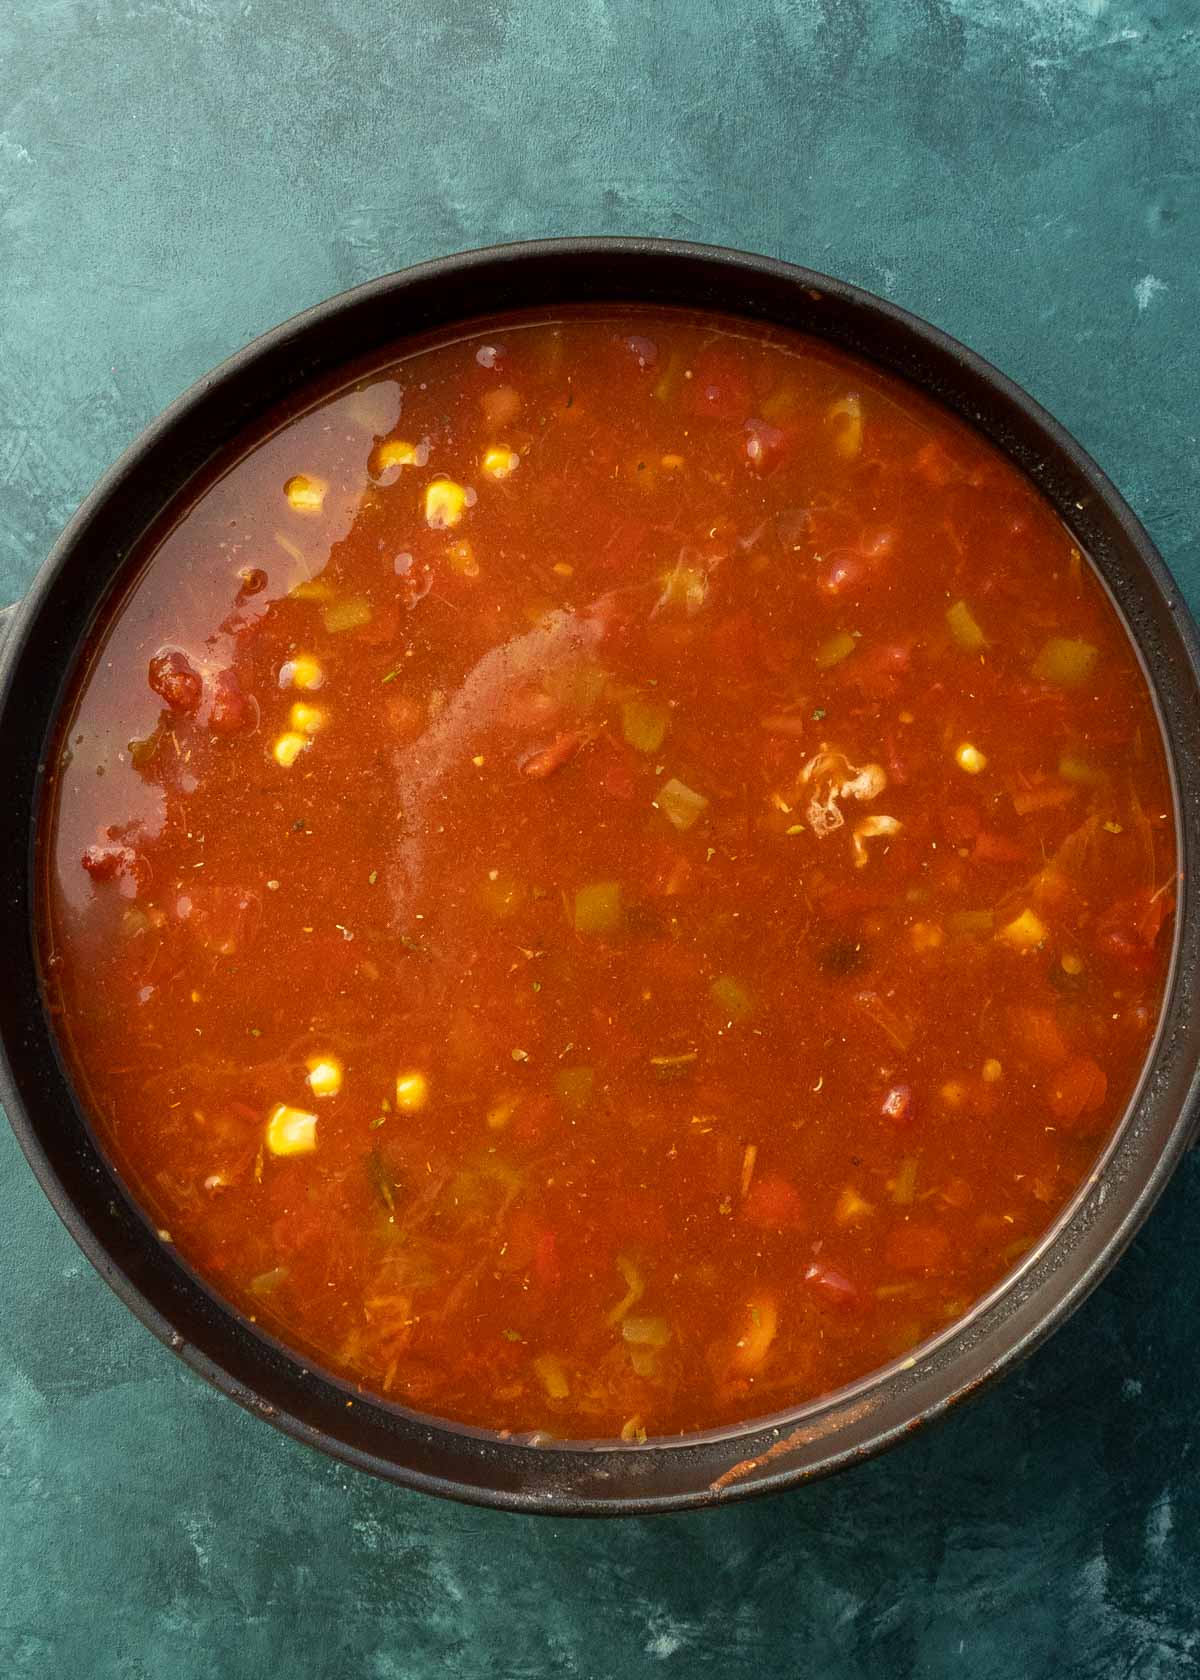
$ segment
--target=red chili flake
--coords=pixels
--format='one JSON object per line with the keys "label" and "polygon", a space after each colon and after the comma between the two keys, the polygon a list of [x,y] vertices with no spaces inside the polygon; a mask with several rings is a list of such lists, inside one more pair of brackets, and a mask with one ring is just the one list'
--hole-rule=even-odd
{"label": "red chili flake", "polygon": [[202,677],[182,650],[167,648],[159,651],[149,662],[148,675],[149,687],[158,694],[172,711],[182,714],[194,714],[199,706],[203,689]]}

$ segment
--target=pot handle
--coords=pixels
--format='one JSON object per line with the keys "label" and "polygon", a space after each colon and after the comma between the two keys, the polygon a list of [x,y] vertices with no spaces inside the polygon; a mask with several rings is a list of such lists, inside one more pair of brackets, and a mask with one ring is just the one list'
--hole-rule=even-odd
{"label": "pot handle", "polygon": [[0,647],[2,647],[17,611],[17,603],[0,608]]}

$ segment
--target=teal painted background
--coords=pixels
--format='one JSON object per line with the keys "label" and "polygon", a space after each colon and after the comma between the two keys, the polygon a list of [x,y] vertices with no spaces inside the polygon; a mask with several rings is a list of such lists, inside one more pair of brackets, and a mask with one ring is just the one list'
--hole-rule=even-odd
{"label": "teal painted background", "polygon": [[[917,310],[996,360],[1066,421],[1121,485],[1199,606],[1200,6],[1188,0],[376,0],[4,0],[0,12],[0,599],[16,597],[91,481],[148,420],[198,374],[277,320],[345,286],[413,260],[502,238],[580,231],[676,234],[761,249],[841,274]],[[1005,1386],[899,1453],[796,1495],[715,1513],[613,1524],[534,1522],[437,1504],[351,1475],[256,1423],[188,1375],[111,1298],[63,1234],[5,1130],[0,1143],[0,1669],[3,1680],[250,1680],[714,1676],[1169,1680],[1200,1673],[1200,1267],[1195,1260],[1200,1158],[1187,1162],[1129,1258],[1065,1331]]]}

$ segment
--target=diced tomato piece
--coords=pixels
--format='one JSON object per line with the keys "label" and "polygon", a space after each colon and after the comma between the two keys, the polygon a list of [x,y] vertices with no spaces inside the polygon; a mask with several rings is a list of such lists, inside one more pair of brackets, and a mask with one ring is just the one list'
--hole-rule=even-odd
{"label": "diced tomato piece", "polygon": [[861,1295],[856,1285],[841,1272],[825,1264],[813,1262],[805,1270],[804,1279],[811,1289],[823,1300],[830,1305],[843,1310],[853,1309],[861,1304]]}
{"label": "diced tomato piece", "polygon": [[1007,1012],[1014,1037],[1021,1048],[1039,1060],[1052,1064],[1065,1061],[1070,1053],[1055,1015],[1050,1009],[1032,1006],[1014,1006]]}
{"label": "diced tomato piece", "polygon": [[132,865],[135,855],[130,847],[122,845],[98,845],[89,846],[83,853],[80,861],[83,868],[95,882],[109,881],[126,872]]}
{"label": "diced tomato piece", "polygon": [[796,1229],[803,1224],[803,1209],[800,1196],[790,1181],[779,1175],[768,1175],[756,1178],[741,1205],[741,1217],[758,1228],[772,1230]]}
{"label": "diced tomato piece", "polygon": [[234,670],[223,670],[213,678],[207,725],[212,732],[225,735],[233,734],[250,725],[254,720],[255,708],[251,699],[244,691]]}
{"label": "diced tomato piece", "polygon": [[1103,1106],[1107,1093],[1108,1081],[1106,1073],[1093,1058],[1081,1056],[1071,1058],[1056,1070],[1046,1089],[1046,1100],[1051,1113],[1068,1125],[1078,1120],[1082,1115],[1095,1112]]}
{"label": "diced tomato piece", "polygon": [[520,768],[523,775],[533,779],[544,779],[566,764],[579,750],[586,740],[584,731],[563,731],[548,744],[524,756],[520,761]]}
{"label": "diced tomato piece", "polygon": [[746,439],[745,450],[747,460],[752,468],[762,475],[768,475],[778,467],[787,455],[794,436],[794,431],[788,431],[758,419],[750,419],[745,424]]}
{"label": "diced tomato piece", "polygon": [[187,657],[180,649],[165,648],[159,651],[149,662],[148,677],[149,686],[173,712],[183,715],[193,715],[200,705],[203,689],[202,677]]}
{"label": "diced tomato piece", "polygon": [[633,799],[636,791],[636,778],[633,770],[627,762],[614,758],[604,768],[601,775],[601,783],[605,792],[611,797],[623,800]]}
{"label": "diced tomato piece", "polygon": [[945,1259],[949,1246],[949,1237],[946,1231],[937,1226],[905,1223],[895,1228],[889,1236],[885,1250],[886,1263],[897,1270],[905,1272],[922,1272],[936,1269]]}
{"label": "diced tomato piece", "polygon": [[913,469],[917,475],[936,488],[943,488],[962,476],[960,471],[940,443],[931,439],[923,445],[915,459]]}
{"label": "diced tomato piece", "polygon": [[1152,950],[1163,925],[1174,909],[1174,898],[1168,891],[1151,895],[1147,893],[1117,902],[1099,919],[1096,932],[1095,946],[1102,954],[1120,959],[1136,971],[1147,971],[1153,964]]}
{"label": "diced tomato piece", "polygon": [[759,656],[758,631],[752,614],[748,611],[742,611],[724,619],[713,628],[709,641],[714,657],[734,679],[743,681],[752,675]]}
{"label": "diced tomato piece", "polygon": [[694,415],[733,421],[744,421],[749,414],[753,400],[750,380],[742,355],[731,347],[713,346],[701,353],[696,359],[692,369],[693,378],[687,382],[689,407]]}
{"label": "diced tomato piece", "polygon": [[852,660],[847,661],[843,668],[845,680],[855,686],[868,698],[884,698],[895,691],[898,680],[910,667],[913,645],[911,641],[887,642],[864,648],[860,647]]}
{"label": "diced tomato piece", "polygon": [[1028,855],[1024,847],[1003,836],[984,831],[976,835],[972,849],[972,860],[983,863],[1012,864],[1020,862]]}

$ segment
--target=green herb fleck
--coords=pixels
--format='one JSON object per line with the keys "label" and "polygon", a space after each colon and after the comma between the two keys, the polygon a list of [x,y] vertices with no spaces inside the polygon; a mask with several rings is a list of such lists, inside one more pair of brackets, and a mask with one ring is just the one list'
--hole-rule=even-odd
{"label": "green herb fleck", "polygon": [[818,707],[813,710],[811,716],[813,721],[820,721],[824,720],[827,714],[825,708]]}
{"label": "green herb fleck", "polygon": [[301,818],[293,822],[292,827],[293,832],[304,832],[306,825],[305,819]]}
{"label": "green herb fleck", "polygon": [[509,1328],[505,1328],[502,1333],[506,1340],[511,1342],[518,1343],[523,1339],[517,1330]]}
{"label": "green herb fleck", "polygon": [[761,1328],[761,1318],[760,1311],[757,1305],[752,1305],[750,1313],[752,1324],[756,1329]]}
{"label": "green herb fleck", "polygon": [[374,1118],[370,1123],[370,1129],[375,1130],[383,1126],[386,1122],[387,1116],[382,1114]]}
{"label": "green herb fleck", "polygon": [[402,667],[395,667],[384,675],[381,681],[385,684],[394,680],[401,672]]}
{"label": "green herb fleck", "polygon": [[532,990],[536,993],[540,992],[542,988],[542,985],[540,981],[534,980],[532,983]]}
{"label": "green herb fleck", "polygon": [[261,1030],[256,1027],[249,1028],[250,1035],[256,1038],[261,1037]]}
{"label": "green herb fleck", "polygon": [[378,878],[378,873],[376,870],[372,870],[368,877],[368,883],[374,885]]}

